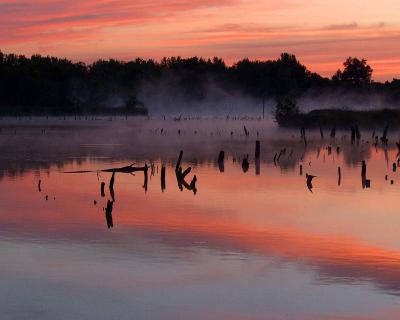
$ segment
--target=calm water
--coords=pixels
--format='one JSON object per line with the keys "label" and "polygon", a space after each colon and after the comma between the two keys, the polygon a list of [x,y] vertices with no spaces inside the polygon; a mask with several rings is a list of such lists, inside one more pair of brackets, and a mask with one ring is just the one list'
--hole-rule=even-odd
{"label": "calm water", "polygon": [[[361,141],[351,144],[348,132],[337,132],[335,139],[328,138],[328,131],[322,141],[318,132],[307,132],[307,146],[302,142],[298,131],[277,130],[269,121],[241,120],[199,120],[181,121],[105,119],[100,120],[44,119],[29,120],[1,119],[0,124],[0,305],[1,319],[298,319],[398,319],[400,315],[400,167],[393,173],[393,163],[397,161],[397,148],[394,143],[400,136],[399,132],[390,132],[388,147],[374,145],[371,132],[363,131]],[[104,209],[111,198],[108,186],[112,173],[97,170],[131,165],[153,164],[153,171],[149,169],[146,187],[143,172],[115,174],[114,199],[112,215],[107,217]],[[178,187],[175,166],[180,150],[184,151],[182,168],[193,168],[186,178],[188,183],[197,176],[197,192]],[[366,160],[370,188],[362,188],[361,160]],[[255,139],[261,140],[261,161],[258,169],[254,160]],[[161,191],[160,172],[162,163],[166,164],[166,190]],[[225,151],[224,172],[220,172],[217,160],[220,149]],[[249,153],[249,170],[243,173],[242,160]],[[314,175],[311,192],[306,183],[306,174]],[[100,194],[100,183],[105,181],[105,197]],[[250,132],[249,138],[242,133],[244,123]],[[338,179],[338,165],[342,168],[340,185]],[[92,171],[83,173],[65,173],[79,170]]]}

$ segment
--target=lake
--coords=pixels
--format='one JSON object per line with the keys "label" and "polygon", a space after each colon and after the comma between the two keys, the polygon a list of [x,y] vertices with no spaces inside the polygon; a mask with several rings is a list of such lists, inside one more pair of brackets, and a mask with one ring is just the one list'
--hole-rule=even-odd
{"label": "lake", "polygon": [[[323,139],[318,131],[306,131],[306,141],[300,137],[300,130],[278,129],[271,120],[243,119],[133,119],[101,117],[68,118],[4,118],[0,120],[0,305],[1,319],[344,319],[398,319],[400,315],[400,187],[397,140],[400,132],[389,130],[388,146],[374,138],[382,135],[382,130],[361,130],[361,139],[351,142],[350,131],[336,131],[335,137],[330,138],[330,130],[325,130]],[[148,165],[147,178],[144,171],[115,173],[112,192],[109,187],[112,172],[101,171],[132,165],[137,168]],[[183,185],[177,177],[175,166],[181,149],[183,153],[181,165],[183,171],[191,167]],[[260,159],[255,159],[255,141],[260,140]],[[161,188],[161,168],[166,167],[165,188]],[[223,164],[217,161],[221,149],[225,155]],[[363,159],[366,165],[366,176],[361,176]],[[197,179],[194,189],[191,183],[195,175]],[[248,157],[248,169],[242,160]],[[104,181],[104,196],[100,191]]]}

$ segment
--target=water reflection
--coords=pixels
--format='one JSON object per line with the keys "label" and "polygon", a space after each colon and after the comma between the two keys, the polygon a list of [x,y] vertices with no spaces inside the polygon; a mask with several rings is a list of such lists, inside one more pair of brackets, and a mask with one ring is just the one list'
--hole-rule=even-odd
{"label": "water reflection", "polygon": [[[329,315],[344,307],[354,310],[354,318],[363,314],[363,309],[348,292],[359,293],[376,310],[389,308],[400,293],[400,269],[398,199],[398,173],[398,146],[389,135],[387,145],[381,141],[376,145],[360,139],[371,135],[354,129],[355,142],[344,138],[345,133],[338,130],[325,139],[322,131],[302,133],[306,140],[297,133],[286,132],[276,140],[265,139],[262,130],[247,124],[245,135],[240,124],[231,141],[230,128],[217,139],[202,149],[192,141],[179,140],[164,146],[155,142],[162,137],[168,137],[165,128],[162,135],[137,150],[139,136],[132,140],[133,150],[130,144],[82,147],[82,141],[91,140],[84,134],[80,135],[79,145],[63,151],[57,143],[43,151],[34,161],[18,155],[20,150],[5,149],[0,159],[3,178],[0,182],[2,205],[0,209],[0,244],[7,253],[5,270],[10,285],[20,284],[19,268],[26,264],[32,244],[38,241],[56,261],[35,261],[30,270],[24,269],[22,274],[29,280],[41,278],[40,287],[52,279],[77,279],[78,286],[86,282],[88,287],[96,287],[100,280],[119,274],[102,292],[110,292],[119,297],[129,294],[137,311],[144,312],[142,297],[148,293],[151,298],[147,302],[153,311],[153,318],[163,318],[163,303],[176,310],[166,297],[186,297],[191,311],[207,318],[206,314],[199,311],[212,309],[215,305],[207,298],[218,283],[224,311],[236,310],[247,315],[249,302],[259,299],[261,307],[251,309],[260,318],[274,306],[280,306],[292,315],[298,315],[300,308],[294,301],[301,299],[309,301],[309,309],[301,318],[317,318],[316,314]],[[347,297],[333,307],[316,306],[313,298],[319,294],[325,289],[326,305],[339,296]],[[229,300],[227,292],[238,292],[241,302]],[[91,268],[83,277],[81,261]],[[63,245],[69,246],[68,256],[61,255]],[[277,291],[284,302],[271,299]],[[51,294],[62,297],[62,290],[54,290]],[[280,279],[275,287],[269,287],[274,279]],[[179,313],[172,311],[169,318],[177,318]],[[183,128],[179,137],[188,137]],[[291,300],[297,286],[300,292]],[[33,151],[32,158],[38,156],[40,151]],[[23,252],[7,249],[16,246]],[[65,265],[80,271],[71,272]],[[206,289],[204,293],[199,292],[200,285]],[[195,136],[202,140],[200,131]],[[110,300],[104,305],[115,305]],[[18,289],[20,297],[25,291]],[[259,137],[251,136],[258,131]],[[16,264],[21,259],[26,263]]]}

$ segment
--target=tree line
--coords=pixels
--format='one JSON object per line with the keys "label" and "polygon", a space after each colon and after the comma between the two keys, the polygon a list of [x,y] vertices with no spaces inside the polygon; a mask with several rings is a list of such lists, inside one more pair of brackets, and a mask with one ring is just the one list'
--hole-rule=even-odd
{"label": "tree line", "polygon": [[142,104],[138,96],[142,86],[163,80],[172,81],[179,92],[188,99],[199,101],[206,98],[209,84],[217,85],[227,92],[244,94],[260,101],[267,99],[275,99],[278,103],[282,101],[294,101],[310,90],[334,90],[339,88],[344,91],[373,92],[383,94],[389,103],[397,103],[400,99],[400,80],[396,79],[382,83],[371,80],[373,70],[364,59],[350,57],[344,62],[343,69],[337,71],[330,79],[309,71],[293,54],[283,53],[275,60],[255,60],[243,59],[228,67],[221,58],[205,59],[197,57],[188,58],[174,57],[164,58],[160,61],[138,58],[131,61],[101,60],[88,64],[50,56],[33,55],[29,57],[13,54],[5,54],[0,51],[0,114],[28,115],[33,114],[91,114],[109,112],[146,113],[146,106]]}

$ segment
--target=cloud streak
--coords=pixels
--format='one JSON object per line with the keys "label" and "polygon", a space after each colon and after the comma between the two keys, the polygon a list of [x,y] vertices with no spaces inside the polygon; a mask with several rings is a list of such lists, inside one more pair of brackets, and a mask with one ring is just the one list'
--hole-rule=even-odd
{"label": "cloud streak", "polygon": [[298,0],[273,1],[237,0],[203,0],[185,1],[139,0],[135,1],[121,0],[55,0],[26,0],[18,1],[11,0],[0,3],[0,29],[8,31],[0,33],[0,47],[2,51],[29,54],[37,53],[66,56],[72,59],[89,62],[99,58],[115,57],[122,59],[131,59],[139,55],[148,58],[159,58],[170,55],[180,55],[221,56],[229,62],[245,57],[256,58],[275,58],[280,52],[289,51],[295,54],[313,70],[330,76],[348,55],[358,55],[380,63],[374,70],[377,79],[388,79],[400,75],[400,67],[392,65],[391,70],[379,68],[382,64],[396,59],[392,52],[399,52],[400,27],[395,12],[398,5],[395,1],[386,0],[379,6],[367,0],[361,13],[356,6],[349,6],[345,1],[339,0],[333,5],[322,4],[314,1],[306,4]]}

